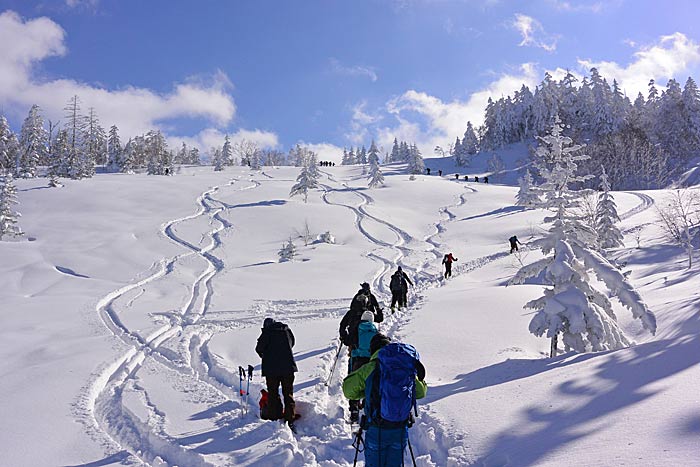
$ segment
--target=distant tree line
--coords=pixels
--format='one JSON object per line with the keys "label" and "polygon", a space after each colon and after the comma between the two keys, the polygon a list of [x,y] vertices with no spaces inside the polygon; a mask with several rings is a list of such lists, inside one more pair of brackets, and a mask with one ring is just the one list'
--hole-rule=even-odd
{"label": "distant tree line", "polygon": [[694,80],[689,77],[683,87],[674,79],[669,79],[666,90],[659,92],[653,79],[649,83],[648,95],[638,94],[633,102],[622,91],[616,80],[611,84],[593,67],[589,76],[579,81],[570,71],[557,83],[548,72],[533,93],[525,84],[511,96],[488,100],[483,125],[475,131],[469,121],[464,137],[448,149],[458,165],[467,165],[474,153],[493,151],[518,142],[533,143],[551,127],[556,116],[560,117],[564,134],[587,145],[585,152],[591,158],[580,164],[582,172],[598,175],[604,165],[610,185],[614,190],[656,188],[679,176],[691,160],[700,154],[700,94]]}

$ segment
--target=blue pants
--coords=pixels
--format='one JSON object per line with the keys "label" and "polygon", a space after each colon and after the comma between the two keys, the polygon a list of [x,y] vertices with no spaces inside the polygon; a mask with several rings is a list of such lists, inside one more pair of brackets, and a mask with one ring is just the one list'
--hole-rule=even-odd
{"label": "blue pants", "polygon": [[404,427],[393,429],[381,429],[375,426],[371,426],[366,430],[365,441],[365,467],[400,467],[404,465],[403,458],[408,439],[408,427]]}

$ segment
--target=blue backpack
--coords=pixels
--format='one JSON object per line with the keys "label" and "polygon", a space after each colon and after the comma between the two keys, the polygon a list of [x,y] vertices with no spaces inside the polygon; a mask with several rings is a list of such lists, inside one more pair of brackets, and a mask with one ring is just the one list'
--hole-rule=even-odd
{"label": "blue backpack", "polygon": [[415,384],[417,372],[416,366],[420,356],[417,351],[412,345],[401,343],[389,343],[377,353],[377,366],[368,380],[365,391],[366,398],[365,411],[368,423],[386,427],[399,427],[410,423],[411,409],[416,410],[416,403]]}

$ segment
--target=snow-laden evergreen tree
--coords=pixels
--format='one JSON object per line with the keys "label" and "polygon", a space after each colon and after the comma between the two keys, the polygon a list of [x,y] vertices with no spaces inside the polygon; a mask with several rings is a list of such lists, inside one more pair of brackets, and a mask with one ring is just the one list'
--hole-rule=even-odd
{"label": "snow-laden evergreen tree", "polygon": [[150,175],[169,175],[173,173],[172,160],[171,154],[168,150],[165,139],[160,131],[148,131],[145,141],[147,164],[147,173]]}
{"label": "snow-laden evergreen tree", "polygon": [[516,197],[516,206],[532,207],[540,203],[539,197],[534,188],[532,175],[528,169],[523,176],[519,178],[519,183],[520,187]]}
{"label": "snow-laden evergreen tree", "polygon": [[224,144],[222,150],[222,157],[226,165],[234,165],[233,149],[228,133],[225,137]]}
{"label": "snow-laden evergreen tree", "polygon": [[409,149],[408,164],[408,172],[414,175],[423,174],[425,171],[425,167],[423,158],[418,147],[414,144],[412,144]]}
{"label": "snow-laden evergreen tree", "polygon": [[304,195],[304,202],[306,203],[308,199],[308,191],[318,187],[317,175],[318,171],[317,167],[310,168],[310,164],[302,167],[301,171],[297,178],[297,183],[290,189],[290,197],[298,195]]}
{"label": "snow-laden evergreen tree", "polygon": [[460,151],[460,160],[458,165],[467,167],[470,166],[473,158],[477,153],[479,149],[479,144],[477,135],[471,123],[472,122],[467,122],[467,129],[466,129],[461,142]]}
{"label": "snow-laden evergreen tree", "polygon": [[372,141],[368,154],[369,170],[369,181],[368,185],[370,189],[384,184],[384,177],[380,169],[379,164],[379,158],[378,156],[379,152],[374,141]]}
{"label": "snow-laden evergreen tree", "polygon": [[107,166],[109,171],[114,172],[123,172],[123,167],[124,163],[123,156],[124,148],[123,150],[119,136],[119,131],[117,125],[112,125],[109,132],[107,144],[107,149],[108,161]]}
{"label": "snow-laden evergreen tree", "polygon": [[19,143],[20,147],[19,151],[20,155],[15,172],[16,177],[36,177],[37,166],[41,160],[45,159],[45,154],[47,149],[45,145],[47,137],[43,119],[40,114],[40,109],[38,105],[33,105],[21,128]]}
{"label": "snow-laden evergreen tree", "polygon": [[291,261],[297,254],[295,246],[290,236],[289,242],[284,243],[278,253],[279,259],[280,257],[280,262]]}
{"label": "snow-laden evergreen tree", "polygon": [[0,171],[0,241],[5,235],[14,237],[24,235],[18,224],[18,219],[21,215],[19,212],[15,211],[13,205],[18,204],[17,195],[11,172],[7,171],[4,175]]}
{"label": "snow-laden evergreen tree", "polygon": [[77,95],[71,98],[64,109],[64,113],[65,121],[64,128],[67,133],[68,153],[63,157],[65,170],[65,176],[75,179],[90,177],[94,172],[94,161],[88,158],[84,149],[83,139],[86,127],[86,119],[81,115],[80,100]]}
{"label": "snow-laden evergreen tree", "polygon": [[90,172],[91,177],[94,173],[94,169],[95,165],[106,165],[108,161],[107,136],[100,123],[95,109],[91,107],[88,112],[85,123],[85,132],[83,138],[83,143],[84,159]]}
{"label": "snow-laden evergreen tree", "polygon": [[222,150],[217,148],[213,148],[210,152],[214,171],[224,171],[224,165],[226,164],[226,160],[224,159]]}
{"label": "snow-laden evergreen tree", "polygon": [[623,238],[621,233],[615,224],[620,221],[614,199],[610,192],[610,187],[604,166],[600,178],[600,193],[598,199],[596,213],[597,222],[596,229],[598,236],[600,248],[606,249],[619,247],[623,246]]}
{"label": "snow-laden evergreen tree", "polygon": [[199,152],[199,148],[194,147],[190,149],[189,154],[188,164],[197,165],[201,164]]}
{"label": "snow-laden evergreen tree", "polygon": [[556,356],[558,336],[562,335],[565,349],[578,352],[597,351],[621,348],[630,344],[617,323],[608,295],[596,289],[590,281],[589,271],[593,272],[596,276],[634,317],[641,320],[643,327],[652,333],[656,333],[656,319],[639,295],[620,272],[602,256],[590,247],[590,229],[586,229],[571,212],[581,194],[571,190],[570,185],[583,182],[588,176],[576,176],[577,162],[584,160],[588,157],[579,153],[583,146],[572,144],[572,139],[562,135],[562,128],[557,117],[550,134],[539,138],[541,142],[537,150],[539,161],[547,161],[538,167],[543,181],[539,188],[545,193],[545,199],[540,205],[554,212],[554,216],[546,218],[544,222],[552,224],[547,236],[532,243],[541,248],[546,257],[521,269],[510,283],[521,284],[528,278],[542,276],[550,286],[544,290],[543,296],[529,302],[524,306],[537,311],[530,322],[530,332],[538,336],[547,335],[552,341],[551,356]]}
{"label": "snow-laden evergreen tree", "polygon": [[367,152],[365,146],[363,145],[360,151],[359,149],[356,158],[356,163],[361,164],[367,164],[368,161],[367,156]]}
{"label": "snow-laden evergreen tree", "polygon": [[262,159],[262,154],[261,149],[257,148],[250,154],[249,159],[249,165],[251,169],[255,170],[259,170],[261,169]]}
{"label": "snow-laden evergreen tree", "polygon": [[401,161],[400,160],[400,151],[399,144],[397,138],[395,138],[393,144],[389,159],[384,163],[389,162],[393,163]]}
{"label": "snow-laden evergreen tree", "polygon": [[654,334],[656,330],[656,319],[639,295],[622,274],[602,256],[589,246],[593,237],[589,229],[582,225],[571,211],[581,193],[573,192],[570,185],[585,181],[588,176],[576,176],[577,163],[588,157],[579,153],[583,146],[573,144],[572,139],[562,135],[562,128],[558,116],[549,135],[539,137],[540,143],[537,150],[540,174],[544,182],[539,186],[546,197],[540,206],[553,211],[554,215],[545,219],[545,223],[551,223],[551,228],[545,237],[530,243],[541,248],[546,257],[521,269],[510,282],[518,285],[533,277],[543,277],[549,286],[545,288],[543,296],[527,303],[524,307],[536,310],[529,326],[530,332],[538,336],[545,335],[551,339],[551,356],[556,356],[558,337],[561,333],[566,350],[581,352],[617,349],[630,344],[617,323],[608,294],[599,291],[590,281],[589,271],[593,272],[596,276],[633,316],[641,321],[644,328]]}
{"label": "snow-laden evergreen tree", "polygon": [[52,150],[49,156],[48,167],[48,175],[58,177],[69,177],[69,173],[67,163],[67,159],[70,153],[69,140],[69,136],[67,131],[64,129],[58,131],[54,142],[52,146]]}
{"label": "snow-laden evergreen tree", "polygon": [[17,162],[19,155],[19,143],[16,136],[12,131],[4,115],[0,115],[0,171],[6,171],[10,170],[14,172],[16,170]]}

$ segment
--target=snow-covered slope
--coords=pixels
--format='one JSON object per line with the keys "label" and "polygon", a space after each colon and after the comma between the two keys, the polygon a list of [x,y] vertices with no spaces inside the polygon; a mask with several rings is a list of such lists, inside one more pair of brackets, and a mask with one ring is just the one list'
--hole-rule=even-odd
{"label": "snow-covered slope", "polygon": [[[637,345],[623,351],[544,358],[549,343],[527,333],[530,316],[522,304],[540,293],[537,285],[505,286],[520,265],[539,258],[539,252],[526,250],[518,257],[507,254],[507,238],[515,233],[525,243],[540,231],[543,213],[514,207],[515,187],[454,180],[445,164],[444,177],[420,176],[411,182],[398,165],[385,168],[387,187],[369,190],[359,167],[322,168],[321,188],[310,194],[308,203],[287,196],[299,170],[292,168],[267,168],[256,173],[239,167],[216,173],[209,168],[185,169],[176,177],[105,174],[50,190],[43,179],[18,181],[24,240],[0,242],[0,357],[3,379],[0,391],[2,465],[23,466],[148,464],[161,466],[278,465],[352,466],[354,454],[340,382],[348,362],[344,353],[329,386],[325,385],[336,349],[338,324],[360,282],[367,281],[387,305],[388,277],[401,264],[417,284],[409,294],[410,307],[386,318],[381,331],[416,345],[426,365],[429,390],[410,435],[419,466],[506,465],[695,465],[698,459],[700,354],[697,268],[686,271],[683,252],[663,243],[652,206],[665,192],[615,193],[627,246],[614,253],[659,319],[657,336],[647,336],[621,310],[618,316]],[[258,421],[256,413],[259,390],[263,385],[254,348],[263,318],[270,316],[288,323],[296,336],[295,354],[300,369],[294,385],[301,418],[297,436],[277,422]],[[239,397],[238,366],[255,365],[248,402]],[[452,280],[442,280],[440,260],[450,250],[458,259]],[[291,236],[299,250],[294,262],[278,262],[277,252]],[[315,236],[329,230],[337,244],[317,243]],[[640,249],[630,232],[643,225]],[[300,236],[307,228],[312,235],[306,246]]]}

